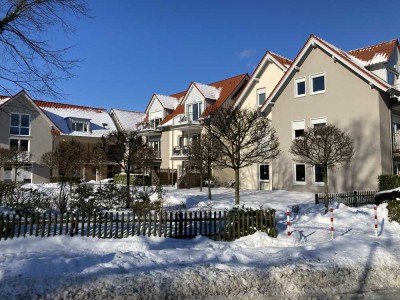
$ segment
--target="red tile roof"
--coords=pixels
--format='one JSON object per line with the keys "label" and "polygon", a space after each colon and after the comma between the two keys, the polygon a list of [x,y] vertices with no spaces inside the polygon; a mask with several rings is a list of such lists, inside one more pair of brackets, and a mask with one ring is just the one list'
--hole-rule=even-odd
{"label": "red tile roof", "polygon": [[94,111],[101,112],[106,112],[107,110],[103,108],[97,108],[85,106],[83,106],[68,104],[53,102],[38,100],[33,100],[35,104],[41,108],[47,108],[45,107],[52,108],[72,109],[77,109]]}
{"label": "red tile roof", "polygon": [[[203,117],[207,115],[210,109],[215,109],[221,106],[231,95],[232,97],[237,96],[232,94],[242,81],[248,79],[248,74],[246,73],[229,78],[219,81],[208,84],[208,85],[216,87],[221,89],[220,97],[203,113]],[[184,113],[184,106],[180,104],[176,109],[163,120],[161,124],[164,124],[169,121],[176,116]],[[171,95],[173,97],[183,97],[188,92],[186,91]]]}
{"label": "red tile roof", "polygon": [[289,67],[291,65],[292,61],[282,56],[277,54],[270,51],[269,50],[269,54],[275,58],[279,63],[286,67]]}
{"label": "red tile roof", "polygon": [[351,55],[362,61],[367,65],[371,65],[377,63],[386,62],[389,58],[394,48],[399,45],[397,38],[392,40],[388,41],[374,45],[353,50],[347,52]]}

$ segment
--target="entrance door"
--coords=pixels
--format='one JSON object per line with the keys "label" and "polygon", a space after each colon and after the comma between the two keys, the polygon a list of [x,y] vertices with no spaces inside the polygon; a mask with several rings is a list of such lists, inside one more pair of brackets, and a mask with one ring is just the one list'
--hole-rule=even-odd
{"label": "entrance door", "polygon": [[259,189],[262,190],[268,190],[270,189],[269,172],[269,165],[267,164],[260,164],[259,167]]}

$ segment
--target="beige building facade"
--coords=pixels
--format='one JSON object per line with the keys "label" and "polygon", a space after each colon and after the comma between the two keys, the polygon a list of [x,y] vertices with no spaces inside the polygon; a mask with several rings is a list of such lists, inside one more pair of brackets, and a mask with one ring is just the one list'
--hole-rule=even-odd
{"label": "beige building facade", "polygon": [[[394,135],[395,121],[399,120],[397,108],[399,92],[393,84],[377,75],[388,72],[386,64],[370,66],[362,60],[365,53],[361,51],[352,55],[333,46],[315,36],[311,36],[302,49],[291,66],[261,108],[262,112],[273,115],[272,122],[280,141],[281,155],[271,163],[273,172],[271,178],[272,188],[298,191],[323,192],[323,180],[320,167],[308,165],[301,161],[295,161],[288,151],[293,139],[300,138],[302,133],[309,127],[332,124],[351,135],[354,143],[355,154],[350,164],[343,167],[330,170],[328,174],[328,183],[330,192],[345,192],[355,190],[376,190],[379,174],[393,174],[395,161]],[[363,51],[378,52],[382,56],[386,55],[386,61],[390,61],[394,55],[398,58],[398,43],[397,40],[389,50],[383,47],[368,47]],[[396,60],[396,66],[400,65]]]}

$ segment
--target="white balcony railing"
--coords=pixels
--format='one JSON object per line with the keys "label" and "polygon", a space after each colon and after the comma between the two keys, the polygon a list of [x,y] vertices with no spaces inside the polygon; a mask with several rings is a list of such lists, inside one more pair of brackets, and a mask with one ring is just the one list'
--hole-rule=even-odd
{"label": "white balcony railing", "polygon": [[189,154],[189,148],[186,146],[181,147],[179,146],[174,146],[172,150],[172,156],[179,157],[188,156]]}
{"label": "white balcony railing", "polygon": [[393,136],[393,152],[400,153],[400,132],[398,133],[394,133]]}

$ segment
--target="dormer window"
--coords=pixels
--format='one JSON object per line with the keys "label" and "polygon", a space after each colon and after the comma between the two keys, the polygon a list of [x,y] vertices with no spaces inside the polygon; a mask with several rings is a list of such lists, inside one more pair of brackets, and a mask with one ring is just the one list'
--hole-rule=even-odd
{"label": "dormer window", "polygon": [[150,120],[150,128],[153,129],[157,128],[160,124],[162,120],[162,118],[158,118]]}
{"label": "dormer window", "polygon": [[189,120],[196,121],[200,118],[202,105],[201,106],[201,102],[197,103],[187,105],[187,111],[189,119]]}
{"label": "dormer window", "polygon": [[72,118],[68,118],[70,130],[72,131],[85,132],[90,132],[90,120],[88,119],[82,119]]}

